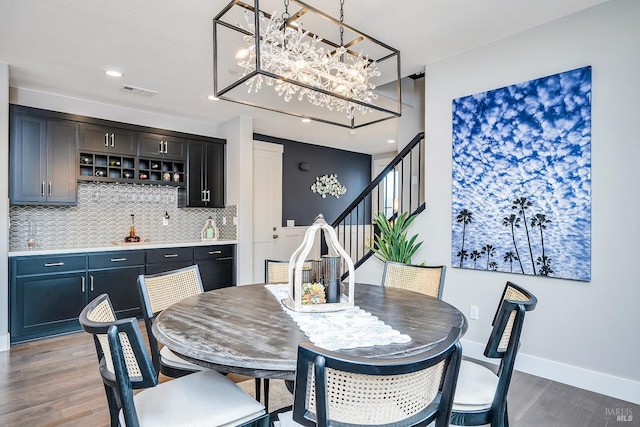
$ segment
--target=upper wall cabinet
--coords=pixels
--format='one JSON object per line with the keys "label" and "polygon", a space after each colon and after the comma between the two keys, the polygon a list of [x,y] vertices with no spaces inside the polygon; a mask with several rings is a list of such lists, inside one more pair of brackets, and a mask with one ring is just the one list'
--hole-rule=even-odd
{"label": "upper wall cabinet", "polygon": [[176,160],[185,160],[187,151],[187,141],[182,139],[159,134],[147,133],[141,133],[139,141],[139,156],[144,157],[151,157]]}
{"label": "upper wall cabinet", "polygon": [[197,141],[190,140],[188,144],[187,176],[185,189],[180,189],[179,196],[179,207],[225,207],[225,143]]}
{"label": "upper wall cabinet", "polygon": [[77,147],[77,126],[75,122],[42,117],[38,117],[17,113],[11,116],[10,143],[10,204],[71,205],[77,204],[77,183],[76,179]]}
{"label": "upper wall cabinet", "polygon": [[136,156],[137,147],[136,132],[129,130],[90,124],[80,124],[80,148],[86,151],[101,152]]}

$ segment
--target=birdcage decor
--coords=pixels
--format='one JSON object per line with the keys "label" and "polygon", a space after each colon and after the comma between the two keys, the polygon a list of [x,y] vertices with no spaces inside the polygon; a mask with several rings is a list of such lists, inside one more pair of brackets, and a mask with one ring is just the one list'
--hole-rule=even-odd
{"label": "birdcage decor", "polygon": [[[324,219],[323,215],[319,214],[315,219],[313,224],[307,229],[302,243],[293,253],[289,262],[288,278],[289,288],[288,297],[282,301],[285,307],[295,311],[304,312],[326,312],[343,310],[354,306],[354,264],[350,257],[340,245],[335,231]],[[326,243],[329,249],[329,255],[323,257],[324,268],[320,278],[313,279],[319,281],[327,290],[327,302],[314,304],[303,303],[303,284],[303,274],[304,264],[308,257],[318,232],[324,233]],[[347,288],[345,292],[340,279],[340,265],[344,265],[348,273]]]}

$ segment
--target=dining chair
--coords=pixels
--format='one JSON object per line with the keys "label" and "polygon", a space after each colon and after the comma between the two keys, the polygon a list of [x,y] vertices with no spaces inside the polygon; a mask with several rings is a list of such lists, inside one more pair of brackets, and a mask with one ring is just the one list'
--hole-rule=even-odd
{"label": "dining chair", "polygon": [[[138,287],[145,325],[152,355],[152,359],[156,372],[160,372],[169,377],[176,378],[207,369],[182,358],[165,346],[160,349],[156,339],[152,332],[153,319],[166,308],[186,298],[204,292],[198,265],[193,265],[187,267],[150,275],[139,275],[138,280]],[[256,399],[260,401],[260,379],[256,379]]]}
{"label": "dining chair", "polygon": [[[281,260],[265,259],[265,283],[269,284],[288,283],[289,279],[288,274],[289,260]],[[306,261],[303,263],[303,267],[311,268],[312,266],[311,261]]]}
{"label": "dining chair", "polygon": [[398,288],[409,290],[442,299],[442,295],[444,284],[446,270],[446,266],[433,266],[413,265],[387,260],[383,271],[382,286]]}
{"label": "dining chair", "polygon": [[[265,259],[265,284],[272,284],[289,283],[288,271],[289,265],[289,260],[281,260]],[[265,399],[265,406],[268,406],[269,379],[263,379]],[[290,392],[293,392],[293,382],[285,379],[285,385]],[[302,266],[311,268],[311,262],[306,260]],[[257,394],[257,399],[260,400],[259,394]],[[256,384],[257,390],[260,385]]]}
{"label": "dining chair", "polygon": [[[128,427],[189,425],[194,426],[267,426],[269,417],[263,406],[225,376],[212,370],[206,370],[161,383],[158,380],[158,374],[148,353],[136,318],[116,320],[108,295],[103,293],[87,305],[80,315],[80,322],[84,330],[94,336],[94,340],[100,348],[100,373],[106,388],[110,389],[109,408],[112,416],[111,425],[118,425],[116,421]],[[134,396],[133,389],[143,389]],[[115,417],[113,411],[117,409]]]}
{"label": "dining chair", "polygon": [[174,270],[150,275],[140,275],[137,280],[141,306],[154,366],[157,372],[175,378],[205,369],[180,357],[165,346],[160,349],[157,341],[152,332],[153,319],[166,308],[188,297],[204,292],[198,266],[194,265]]}
{"label": "dining chair", "polygon": [[460,328],[452,328],[447,338],[435,347],[419,354],[391,359],[380,359],[355,357],[329,351],[307,343],[299,343],[293,407],[292,412],[278,414],[281,426],[297,425],[326,427],[330,425],[351,426],[403,426],[426,425],[434,421],[436,427],[447,426],[461,358],[461,347],[459,341]]}
{"label": "dining chair", "polygon": [[508,427],[507,395],[520,342],[520,338],[526,312],[534,310],[537,304],[537,298],[530,292],[508,281],[505,287],[492,324],[493,328],[485,349],[484,355],[489,358],[501,359],[496,373],[492,370],[478,363],[468,360],[462,362],[452,409],[451,425],[470,426],[489,424],[493,427]]}

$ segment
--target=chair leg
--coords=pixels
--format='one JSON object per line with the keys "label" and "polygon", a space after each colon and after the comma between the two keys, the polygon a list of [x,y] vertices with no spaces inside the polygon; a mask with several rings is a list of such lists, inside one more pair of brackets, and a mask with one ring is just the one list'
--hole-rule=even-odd
{"label": "chair leg", "polygon": [[263,378],[264,396],[264,403],[265,409],[268,413],[269,390],[269,379],[265,378],[264,380]]}
{"label": "chair leg", "polygon": [[120,407],[117,396],[114,390],[110,387],[104,384],[107,400],[110,416],[110,427],[120,427],[119,419],[119,415]]}
{"label": "chair leg", "polygon": [[257,401],[260,401],[261,399],[261,379],[259,378],[255,378],[255,397]]}

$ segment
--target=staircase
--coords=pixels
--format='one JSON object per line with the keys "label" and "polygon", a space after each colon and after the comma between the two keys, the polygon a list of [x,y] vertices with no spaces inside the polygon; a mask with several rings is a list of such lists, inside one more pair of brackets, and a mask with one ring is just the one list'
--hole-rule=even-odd
{"label": "staircase", "polygon": [[[407,211],[411,216],[417,215],[425,209],[424,194],[424,133],[420,132],[361,193],[331,225],[336,231],[340,244],[351,257],[356,268],[373,255],[371,248],[374,243],[374,236],[376,232],[372,219],[379,212],[384,212],[389,219],[394,218]],[[327,252],[326,245],[322,244],[322,254]]]}

